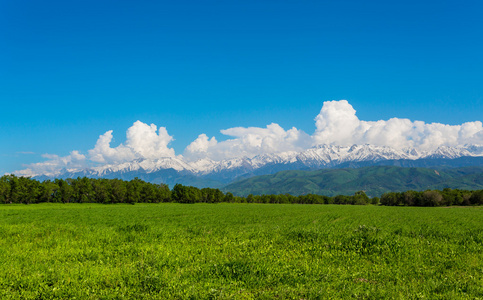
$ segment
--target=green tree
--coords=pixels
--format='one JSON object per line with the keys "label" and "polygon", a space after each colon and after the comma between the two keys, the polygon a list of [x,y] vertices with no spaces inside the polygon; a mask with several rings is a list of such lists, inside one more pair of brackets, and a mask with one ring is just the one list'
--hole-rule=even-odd
{"label": "green tree", "polygon": [[474,191],[471,195],[469,199],[469,202],[473,205],[483,205],[483,190],[478,190],[480,191]]}
{"label": "green tree", "polygon": [[10,185],[9,196],[10,203],[20,203],[21,199],[22,191],[23,188],[19,182],[19,178],[14,175],[8,175],[7,178],[9,185]]}
{"label": "green tree", "polygon": [[59,188],[58,185],[50,180],[46,180],[41,183],[40,187],[39,196],[39,202],[53,202],[54,196],[55,191]]}
{"label": "green tree", "polygon": [[111,180],[105,179],[91,179],[90,181],[92,189],[91,194],[91,198],[94,202],[99,203],[112,203],[113,199],[112,192]]}
{"label": "green tree", "polygon": [[181,203],[183,202],[185,197],[186,197],[187,192],[186,191],[186,187],[180,184],[175,184],[172,191],[172,200],[175,202]]}
{"label": "green tree", "polygon": [[157,196],[157,190],[154,184],[144,182],[141,186],[140,194],[141,202],[148,203],[155,203],[159,202]]}
{"label": "green tree", "polygon": [[160,184],[156,185],[157,192],[157,196],[158,202],[168,202],[172,201],[171,198],[171,192],[167,184]]}
{"label": "green tree", "polygon": [[429,191],[424,191],[422,195],[422,201],[425,207],[426,206],[438,206],[442,205],[443,201],[443,198],[440,192],[435,190],[427,190]]}
{"label": "green tree", "polygon": [[358,191],[354,194],[353,199],[353,204],[360,205],[366,205],[370,203],[370,199],[369,198],[364,191]]}
{"label": "green tree", "polygon": [[202,192],[198,188],[190,186],[184,186],[180,184],[176,184],[173,189],[172,192],[172,197],[173,201],[180,203],[194,203],[201,202],[203,199]]}
{"label": "green tree", "polygon": [[78,178],[70,181],[70,183],[73,189],[73,193],[72,196],[74,201],[80,203],[90,202],[94,200],[92,198],[93,192],[91,181],[86,177],[81,177],[83,178],[78,177]]}
{"label": "green tree", "polygon": [[127,184],[125,181],[118,179],[113,179],[108,182],[110,182],[112,197],[112,202],[115,203],[125,203],[127,198]]}
{"label": "green tree", "polygon": [[10,203],[10,193],[11,195],[10,188],[9,178],[7,175],[0,177],[0,203],[7,204],[5,203]]}
{"label": "green tree", "polygon": [[71,202],[72,198],[73,190],[72,186],[69,183],[69,181],[61,179],[55,179],[55,181],[54,181],[58,188],[54,193],[54,202],[58,202],[67,203]]}
{"label": "green tree", "polygon": [[224,200],[222,201],[227,202],[234,202],[235,199],[233,194],[231,192],[227,192],[224,197]]}
{"label": "green tree", "polygon": [[141,198],[141,194],[140,192],[143,181],[136,177],[132,180],[127,183],[126,203],[134,204],[140,202]]}
{"label": "green tree", "polygon": [[391,206],[396,206],[399,201],[396,193],[391,192],[389,193],[384,193],[380,198],[380,202],[382,205]]}

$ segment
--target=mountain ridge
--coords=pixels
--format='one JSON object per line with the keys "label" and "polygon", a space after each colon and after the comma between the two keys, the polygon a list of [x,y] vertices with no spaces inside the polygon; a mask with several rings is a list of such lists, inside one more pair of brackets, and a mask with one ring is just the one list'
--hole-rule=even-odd
{"label": "mountain ridge", "polygon": [[356,192],[362,190],[370,197],[380,196],[387,192],[402,192],[408,190],[414,190],[419,191],[429,189],[436,189],[441,190],[445,188],[472,190],[483,189],[483,166],[477,167],[449,168],[432,169],[428,168],[405,168],[394,166],[371,166],[354,169],[349,168],[337,169],[327,169],[304,171],[300,170],[282,171],[275,174],[256,176],[229,184],[222,189],[226,192],[231,192],[235,195],[240,196],[270,194],[290,194],[295,196],[307,194],[318,194],[327,196],[346,195],[352,195]]}
{"label": "mountain ridge", "polygon": [[110,178],[119,178],[128,180],[137,177],[150,182],[172,184],[179,183],[203,187],[220,187],[234,181],[259,175],[270,174],[285,170],[314,170],[318,169],[352,167],[353,168],[376,165],[397,165],[413,167],[421,166],[446,165],[455,167],[477,165],[483,165],[483,145],[470,145],[455,147],[442,146],[432,151],[419,151],[413,148],[397,149],[385,146],[367,145],[338,146],[332,145],[319,145],[299,152],[291,151],[272,154],[262,154],[251,158],[247,157],[239,157],[217,161],[206,159],[202,159],[195,161],[186,161],[182,156],[172,157],[162,157],[154,160],[140,159],[134,161],[93,167],[64,170],[55,174],[38,174],[33,178],[42,179],[75,177]]}

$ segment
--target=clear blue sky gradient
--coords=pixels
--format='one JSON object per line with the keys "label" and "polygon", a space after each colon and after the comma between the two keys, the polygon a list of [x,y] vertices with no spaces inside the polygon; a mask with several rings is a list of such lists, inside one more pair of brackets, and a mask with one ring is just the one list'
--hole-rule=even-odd
{"label": "clear blue sky gradient", "polygon": [[178,154],[201,133],[225,139],[218,130],[238,126],[265,126],[275,121],[287,130],[294,126],[310,134],[315,130],[314,119],[325,100],[348,99],[362,120],[376,120],[394,117],[451,124],[483,120],[483,1],[157,1],[26,1],[0,0],[0,174],[21,169],[23,164],[41,161],[43,153],[68,154],[72,149],[85,152],[93,147],[99,135],[114,129],[114,146],[124,141],[126,129],[136,120],[165,127],[176,140],[171,144]]}

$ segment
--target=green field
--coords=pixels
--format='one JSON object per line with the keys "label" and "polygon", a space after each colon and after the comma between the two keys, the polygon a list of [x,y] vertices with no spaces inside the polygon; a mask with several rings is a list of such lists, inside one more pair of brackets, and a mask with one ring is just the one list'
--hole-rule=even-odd
{"label": "green field", "polygon": [[483,209],[479,207],[462,207],[440,208],[322,205],[220,204],[146,204],[124,205],[74,204],[39,204],[35,205],[0,205],[0,299],[281,299],[483,299]]}

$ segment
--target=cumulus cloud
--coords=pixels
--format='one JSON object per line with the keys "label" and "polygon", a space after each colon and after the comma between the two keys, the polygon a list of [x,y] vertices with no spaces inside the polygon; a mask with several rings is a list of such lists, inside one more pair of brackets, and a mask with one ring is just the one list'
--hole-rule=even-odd
{"label": "cumulus cloud", "polygon": [[218,146],[218,142],[214,136],[210,139],[205,133],[199,135],[197,139],[196,139],[190,144],[189,144],[185,150],[185,155],[189,158],[193,160],[204,158],[208,156],[209,151],[212,152],[212,149],[216,147],[217,144]]}
{"label": "cumulus cloud", "polygon": [[355,144],[371,144],[381,146],[389,146],[395,148],[404,148],[409,147],[416,148],[420,150],[433,150],[440,146],[455,146],[467,144],[479,144],[483,143],[483,131],[482,122],[478,121],[465,123],[461,125],[449,125],[438,123],[431,123],[427,124],[421,121],[412,121],[408,119],[392,118],[388,120],[370,121],[361,121],[356,115],[356,110],[345,100],[331,101],[324,102],[322,109],[315,119],[316,123],[316,130],[312,137],[313,139],[313,144],[334,144],[344,146]]}
{"label": "cumulus cloud", "polygon": [[356,112],[350,104],[345,99],[340,101],[335,101],[325,102],[319,114],[315,119],[317,129],[313,137],[314,141],[321,144],[327,141],[337,141],[343,144],[350,144],[353,139],[353,134],[359,125],[359,120],[356,116]]}
{"label": "cumulus cloud", "polygon": [[100,135],[93,149],[88,150],[88,157],[76,151],[72,151],[68,156],[62,157],[50,154],[44,154],[43,157],[47,159],[46,161],[29,165],[27,169],[14,172],[21,176],[35,176],[41,174],[50,175],[54,175],[65,169],[76,170],[98,164],[117,164],[132,161],[138,159],[156,159],[164,157],[175,157],[175,150],[167,146],[174,139],[168,133],[165,127],[157,128],[155,124],[148,125],[137,120],[126,132],[126,143],[111,148],[111,144],[113,137],[112,130]]}
{"label": "cumulus cloud", "polygon": [[205,134],[202,134],[185,149],[184,156],[191,160],[206,158],[217,160],[239,157],[252,157],[259,154],[276,153],[288,151],[300,151],[309,147],[311,143],[311,137],[304,132],[294,127],[288,130],[284,130],[280,125],[273,123],[264,128],[252,127],[238,127],[221,130],[221,133],[235,138],[219,142],[213,136],[210,140]]}
{"label": "cumulus cloud", "polygon": [[95,162],[102,163],[117,163],[127,161],[135,159],[135,156],[132,150],[122,144],[114,148],[111,148],[110,144],[113,138],[112,131],[111,129],[99,137],[94,148],[88,151],[90,159]]}
{"label": "cumulus cloud", "polygon": [[88,151],[90,159],[95,162],[102,163],[118,163],[130,161],[137,159],[154,159],[164,157],[175,157],[175,150],[167,146],[174,139],[168,133],[165,127],[160,127],[158,131],[156,124],[148,125],[137,120],[126,132],[126,145],[122,144],[113,148],[110,145],[113,137],[112,130],[105,133],[99,137],[94,148]]}
{"label": "cumulus cloud", "polygon": [[465,123],[461,125],[449,125],[438,123],[432,123],[428,124],[422,121],[413,121],[403,118],[392,118],[388,120],[370,121],[363,121],[358,118],[355,110],[347,100],[324,102],[321,110],[315,119],[316,130],[311,137],[303,131],[294,128],[286,131],[277,124],[273,123],[264,128],[252,127],[239,127],[221,130],[222,134],[234,137],[225,141],[218,142],[215,137],[209,138],[203,133],[185,149],[184,156],[189,159],[194,160],[202,158],[217,160],[243,156],[252,157],[259,154],[276,153],[288,151],[301,151],[315,145],[326,144],[345,146],[356,144],[370,144],[380,146],[387,146],[398,149],[413,148],[424,151],[433,150],[441,146],[455,146],[469,144],[483,144],[483,131],[482,122],[478,121]]}

